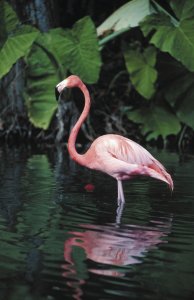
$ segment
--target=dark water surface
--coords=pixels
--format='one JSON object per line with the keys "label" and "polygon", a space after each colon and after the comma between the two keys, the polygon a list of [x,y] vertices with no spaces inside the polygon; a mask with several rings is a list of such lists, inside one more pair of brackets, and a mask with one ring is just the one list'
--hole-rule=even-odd
{"label": "dark water surface", "polygon": [[[194,299],[194,159],[193,155],[182,157],[175,153],[160,151],[151,151],[167,168],[174,178],[175,189],[172,195],[164,183],[148,178],[140,178],[123,183],[126,199],[126,204],[119,221],[116,211],[117,207],[116,202],[117,194],[116,181],[104,174],[90,171],[76,165],[68,159],[66,151],[53,148],[46,152],[33,153],[30,149],[4,147],[0,149],[0,300],[12,299],[16,300],[49,299],[139,299],[162,300],[171,299]],[[89,183],[94,184],[95,190],[89,193],[83,187]]]}

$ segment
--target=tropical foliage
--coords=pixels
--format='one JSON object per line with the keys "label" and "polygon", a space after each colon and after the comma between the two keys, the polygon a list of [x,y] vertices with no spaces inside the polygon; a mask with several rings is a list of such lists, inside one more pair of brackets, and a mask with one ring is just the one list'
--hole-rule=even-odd
{"label": "tropical foliage", "polygon": [[1,19],[0,78],[6,75],[17,60],[23,56],[27,66],[27,75],[25,99],[30,121],[37,127],[48,129],[56,109],[53,88],[58,81],[63,79],[68,72],[79,75],[89,85],[98,81],[101,68],[101,51],[111,39],[115,39],[119,34],[124,41],[123,32],[131,32],[135,28],[141,33],[134,43],[134,37],[125,41],[125,45],[122,50],[127,72],[134,91],[142,98],[141,102],[126,111],[128,118],[134,122],[140,124],[140,129],[147,139],[156,138],[160,135],[164,138],[171,134],[179,134],[182,123],[194,129],[194,103],[193,99],[194,89],[194,82],[193,78],[194,72],[194,2],[187,0],[172,0],[164,6],[153,0],[133,0],[128,2],[116,11],[96,29],[91,18],[87,16],[77,21],[71,29],[55,28],[46,33],[42,33],[33,27],[21,25],[14,11],[8,3],[0,0]]}
{"label": "tropical foliage", "polygon": [[14,63],[21,57],[25,59],[27,66],[27,74],[25,97],[26,104],[28,111],[29,118],[33,125],[44,129],[48,128],[56,108],[56,103],[54,95],[54,88],[57,83],[64,78],[67,72],[75,73],[81,77],[86,83],[93,83],[97,81],[99,76],[101,61],[95,27],[90,17],[86,17],[76,22],[71,30],[68,29],[64,30],[60,28],[52,29],[47,33],[42,33],[30,26],[19,26],[19,21],[15,13],[7,2],[2,1],[0,9],[4,10],[3,26],[6,27],[7,39],[0,49],[0,78],[7,74]]}
{"label": "tropical foliage", "polygon": [[0,1],[0,16],[1,20],[0,27],[1,34],[0,47],[1,45],[0,52],[0,78],[1,78],[8,73],[14,63],[20,58],[27,54],[31,46],[35,40],[38,34],[37,30],[33,27],[25,25],[20,25],[19,21],[15,13],[9,5],[5,1]]}

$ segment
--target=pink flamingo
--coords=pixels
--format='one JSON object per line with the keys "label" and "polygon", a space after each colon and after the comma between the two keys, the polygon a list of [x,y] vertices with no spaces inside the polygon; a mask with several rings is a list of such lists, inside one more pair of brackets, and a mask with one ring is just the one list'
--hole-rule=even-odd
{"label": "pink flamingo", "polygon": [[171,190],[173,190],[173,182],[171,176],[167,172],[162,164],[157,160],[144,148],[142,146],[131,140],[122,136],[114,134],[108,134],[98,137],[91,145],[87,152],[83,154],[77,153],[75,145],[77,136],[81,126],[89,113],[91,101],[90,100],[90,96],[88,90],[85,85],[78,76],[72,75],[56,85],[56,93],[57,101],[65,88],[79,88],[82,92],[85,98],[85,103],[84,108],[78,120],[72,130],[69,137],[68,144],[68,150],[71,158],[79,164],[86,167],[104,172],[108,174],[117,180],[118,192],[118,205],[123,204],[125,201],[122,184],[122,180],[126,180],[132,178],[133,176],[140,175],[149,176],[165,182],[170,186]]}

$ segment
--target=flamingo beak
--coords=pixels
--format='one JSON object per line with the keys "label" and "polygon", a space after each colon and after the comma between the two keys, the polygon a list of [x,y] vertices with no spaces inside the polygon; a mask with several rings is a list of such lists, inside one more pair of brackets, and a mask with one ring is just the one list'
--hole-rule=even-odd
{"label": "flamingo beak", "polygon": [[57,84],[55,88],[55,92],[56,100],[59,101],[63,92],[67,87],[67,81],[66,79]]}
{"label": "flamingo beak", "polygon": [[57,103],[58,102],[62,99],[62,95],[65,90],[67,90],[67,87],[62,88],[64,89],[59,90],[59,89],[56,85],[55,90],[55,94]]}

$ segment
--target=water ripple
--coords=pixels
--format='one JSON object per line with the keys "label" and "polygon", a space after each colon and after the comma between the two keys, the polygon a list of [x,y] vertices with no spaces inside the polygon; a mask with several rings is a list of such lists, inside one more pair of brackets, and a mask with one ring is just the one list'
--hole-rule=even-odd
{"label": "water ripple", "polygon": [[[179,299],[183,300],[192,299],[194,294],[193,281],[194,266],[193,253],[194,245],[193,230],[194,220],[193,197],[194,193],[193,178],[194,161],[193,156],[179,162],[178,155],[164,152],[156,153],[172,174],[175,182],[175,190],[172,196],[165,185],[151,179],[138,179],[123,183],[127,202],[125,206],[118,217],[115,180],[105,175],[91,172],[70,162],[62,154],[59,160],[56,152],[48,154],[31,154],[13,150],[0,150],[1,161],[0,170],[1,181],[0,190],[0,264],[1,292],[5,299],[72,299],[115,299],[170,300]],[[96,188],[89,194],[84,188],[87,183],[92,183]]]}

